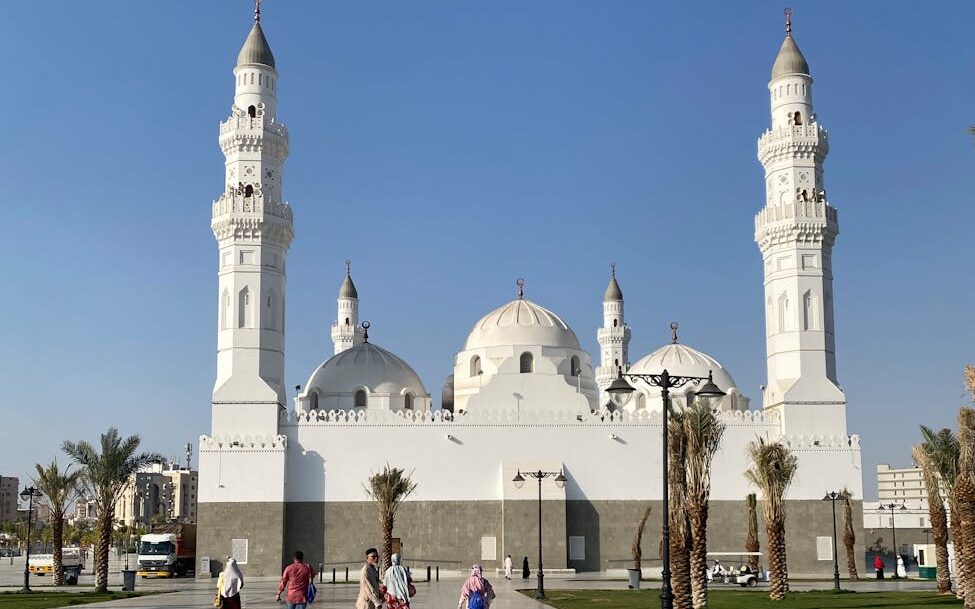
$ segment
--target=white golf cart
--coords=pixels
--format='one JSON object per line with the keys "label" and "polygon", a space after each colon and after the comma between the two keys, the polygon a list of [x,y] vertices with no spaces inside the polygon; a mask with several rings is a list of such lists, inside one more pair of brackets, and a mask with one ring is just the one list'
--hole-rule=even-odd
{"label": "white golf cart", "polygon": [[[764,574],[761,565],[762,552],[708,552],[709,566],[707,573],[708,581],[717,583],[736,584],[742,587],[755,587],[759,581],[764,579]],[[748,564],[750,557],[758,557],[759,568],[757,571],[750,568]]]}

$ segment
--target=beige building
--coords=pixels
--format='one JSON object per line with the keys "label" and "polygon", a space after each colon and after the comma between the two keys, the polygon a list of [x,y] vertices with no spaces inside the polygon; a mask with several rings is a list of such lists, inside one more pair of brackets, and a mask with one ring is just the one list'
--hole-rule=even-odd
{"label": "beige building", "polygon": [[[926,511],[928,506],[926,490],[922,471],[917,465],[906,468],[894,468],[887,464],[879,464],[877,468],[878,498],[879,502],[886,504],[892,503],[903,504],[909,509],[915,509]],[[941,493],[943,499],[948,499],[943,487]]]}
{"label": "beige building", "polygon": [[19,488],[19,479],[16,477],[10,477],[0,476],[0,523],[11,521],[16,519],[18,510]]}
{"label": "beige building", "polygon": [[128,526],[141,525],[148,525],[155,519],[161,518],[168,521],[196,522],[197,486],[197,471],[174,468],[165,463],[153,463],[130,477],[129,482],[115,508],[115,516],[117,521]]}

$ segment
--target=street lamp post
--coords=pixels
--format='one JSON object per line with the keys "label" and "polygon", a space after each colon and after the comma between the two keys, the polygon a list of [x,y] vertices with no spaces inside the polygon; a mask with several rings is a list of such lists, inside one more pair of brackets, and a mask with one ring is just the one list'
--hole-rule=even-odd
{"label": "street lamp post", "polygon": [[837,542],[837,535],[836,518],[835,503],[837,499],[842,499],[843,495],[834,491],[830,491],[825,496],[823,500],[830,500],[832,504],[833,538],[834,578],[834,589],[838,591],[841,589],[840,584],[840,578],[838,565]]}
{"label": "street lamp post", "polygon": [[[708,377],[672,376],[664,369],[661,374],[637,374],[623,373],[620,366],[617,377],[606,390],[612,394],[630,394],[636,389],[624,379],[640,380],[652,386],[660,387],[663,404],[663,429],[662,433],[663,467],[663,479],[662,550],[662,586],[660,596],[662,609],[673,609],[673,595],[671,585],[670,556],[669,498],[668,429],[668,415],[670,407],[670,389],[681,387],[692,382],[703,382],[694,395],[708,398],[725,396],[725,392],[715,385],[710,370]],[[671,328],[676,330],[674,323]]]}
{"label": "street lamp post", "polygon": [[896,542],[895,509],[898,510],[903,511],[907,509],[904,504],[888,503],[890,504],[880,504],[879,511],[890,510],[891,518],[892,542],[895,560],[894,567],[893,579],[899,579],[899,576],[897,568],[897,560],[899,553]]}
{"label": "street lamp post", "polygon": [[557,472],[547,472],[540,470],[533,472],[525,472],[523,475],[519,468],[513,480],[515,487],[519,489],[524,486],[526,476],[536,479],[538,484],[538,556],[537,583],[536,598],[541,599],[545,598],[544,586],[542,539],[542,506],[541,483],[544,478],[550,477],[554,477],[554,482],[558,488],[563,488],[566,482],[566,479],[561,470]]}
{"label": "street lamp post", "polygon": [[29,584],[30,543],[32,527],[33,503],[33,498],[42,496],[42,493],[35,486],[25,487],[20,494],[22,500],[28,501],[27,536],[25,565],[24,570],[24,585],[20,592],[23,593],[32,593]]}

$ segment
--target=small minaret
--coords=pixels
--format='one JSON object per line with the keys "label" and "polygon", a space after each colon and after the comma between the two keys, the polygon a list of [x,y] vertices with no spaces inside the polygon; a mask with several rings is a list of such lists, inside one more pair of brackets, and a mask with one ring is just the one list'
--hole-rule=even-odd
{"label": "small minaret", "polygon": [[211,227],[218,244],[218,319],[217,372],[213,395],[213,431],[276,434],[279,414],[285,405],[284,372],[285,330],[284,309],[286,256],[293,237],[292,209],[281,198],[281,176],[288,153],[288,131],[275,120],[277,74],[274,58],[261,27],[258,1],[252,27],[238,55],[234,71],[235,93],[230,117],[219,126],[219,145],[225,157],[225,186],[223,194],[212,205]]}
{"label": "small minaret", "polygon": [[332,326],[331,335],[333,342],[335,355],[362,343],[364,339],[364,329],[359,325],[358,294],[351,277],[351,262],[346,259],[346,276],[339,290],[337,301],[337,317]]}
{"label": "small minaret", "polygon": [[763,256],[764,266],[768,380],[763,396],[764,408],[777,411],[792,433],[815,434],[845,434],[845,396],[837,384],[835,358],[831,253],[838,230],[838,213],[827,200],[822,171],[828,148],[828,134],[813,114],[812,83],[809,66],[792,36],[791,11],[786,10],[786,35],[773,66],[770,82],[771,126],[758,140],[758,156],[765,169],[766,207],[755,217],[755,238]]}
{"label": "small minaret", "polygon": [[614,262],[611,266],[611,278],[604,294],[603,305],[603,313],[604,321],[597,334],[597,339],[600,346],[600,365],[596,370],[596,381],[601,391],[600,398],[600,405],[605,405],[610,399],[610,395],[604,391],[617,376],[620,366],[624,372],[628,369],[628,347],[631,335],[631,329],[624,322],[624,304],[622,292],[616,278],[616,266]]}

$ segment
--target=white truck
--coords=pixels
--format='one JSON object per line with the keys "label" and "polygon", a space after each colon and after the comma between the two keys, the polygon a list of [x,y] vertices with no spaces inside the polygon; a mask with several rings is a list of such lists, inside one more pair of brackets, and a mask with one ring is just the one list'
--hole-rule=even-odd
{"label": "white truck", "polygon": [[175,577],[184,575],[193,568],[195,557],[196,527],[191,524],[166,524],[153,526],[153,532],[141,536],[138,555],[138,575],[143,578],[152,577]]}
{"label": "white truck", "polygon": [[[68,577],[73,576],[73,581],[77,583],[77,578],[80,574],[83,568],[81,557],[80,548],[62,548],[62,570]],[[42,576],[54,573],[54,558],[53,554],[32,554],[30,557],[29,571],[37,576]]]}

